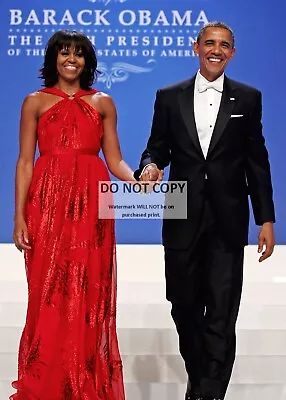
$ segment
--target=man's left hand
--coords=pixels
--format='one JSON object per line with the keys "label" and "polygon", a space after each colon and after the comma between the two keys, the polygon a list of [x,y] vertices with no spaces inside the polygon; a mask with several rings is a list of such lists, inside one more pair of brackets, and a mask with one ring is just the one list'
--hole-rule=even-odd
{"label": "man's left hand", "polygon": [[[275,238],[274,234],[273,223],[271,222],[266,222],[262,225],[258,238],[258,253],[262,253],[261,257],[259,258],[259,262],[263,261],[272,255],[274,249],[275,243]],[[265,250],[264,248],[265,245]]]}

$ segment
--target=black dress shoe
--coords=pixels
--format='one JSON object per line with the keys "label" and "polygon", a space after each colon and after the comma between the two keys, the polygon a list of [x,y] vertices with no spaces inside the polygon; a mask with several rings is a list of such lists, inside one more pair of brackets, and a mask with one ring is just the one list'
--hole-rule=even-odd
{"label": "black dress shoe", "polygon": [[193,393],[195,392],[191,390],[191,385],[190,380],[188,380],[186,393],[185,398],[185,400],[203,400],[201,396],[199,394]]}
{"label": "black dress shoe", "polygon": [[186,393],[185,400],[204,400],[199,396],[194,394],[190,394]]}
{"label": "black dress shoe", "polygon": [[202,397],[201,400],[223,400],[221,399],[216,397],[212,397],[206,396],[208,397]]}

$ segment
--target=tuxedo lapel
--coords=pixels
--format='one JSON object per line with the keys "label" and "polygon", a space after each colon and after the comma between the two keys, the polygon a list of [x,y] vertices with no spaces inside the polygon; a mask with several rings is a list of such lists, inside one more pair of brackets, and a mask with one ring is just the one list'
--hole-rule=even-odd
{"label": "tuxedo lapel", "polygon": [[207,158],[209,156],[219,141],[223,133],[227,123],[231,116],[233,108],[235,104],[235,100],[234,89],[232,88],[230,80],[226,77],[225,77],[223,93],[222,94],[221,102],[216,122],[207,154]]}
{"label": "tuxedo lapel", "polygon": [[186,87],[182,88],[183,89],[179,94],[179,100],[180,110],[187,129],[193,143],[198,152],[204,157],[200,144],[196,126],[194,112],[194,93],[195,77],[193,77],[190,82]]}

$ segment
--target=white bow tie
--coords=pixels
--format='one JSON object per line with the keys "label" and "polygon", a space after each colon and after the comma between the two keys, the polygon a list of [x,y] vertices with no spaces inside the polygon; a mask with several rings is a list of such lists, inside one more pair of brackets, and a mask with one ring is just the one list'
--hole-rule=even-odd
{"label": "white bow tie", "polygon": [[221,81],[207,82],[203,81],[199,81],[198,87],[198,91],[201,93],[211,88],[217,90],[215,91],[222,92],[223,90],[223,86]]}

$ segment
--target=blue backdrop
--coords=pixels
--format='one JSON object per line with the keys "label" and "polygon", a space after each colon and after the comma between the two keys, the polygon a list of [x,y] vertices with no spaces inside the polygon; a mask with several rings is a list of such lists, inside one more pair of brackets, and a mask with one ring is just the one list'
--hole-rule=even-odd
{"label": "blue backdrop", "polygon": [[[263,117],[264,131],[271,160],[277,218],[276,235],[278,244],[286,243],[286,218],[284,204],[286,198],[285,179],[286,174],[285,161],[286,140],[285,129],[285,99],[286,87],[284,78],[286,59],[284,44],[284,17],[286,9],[285,0],[268,1],[254,0],[81,0],[1,0],[0,11],[1,34],[0,38],[1,70],[0,79],[2,96],[1,103],[0,191],[0,242],[11,242],[13,223],[14,201],[14,173],[18,150],[18,128],[21,103],[27,94],[39,88],[41,83],[37,76],[43,60],[43,52],[47,39],[58,29],[72,29],[81,30],[88,35],[96,47],[102,75],[95,87],[112,95],[117,106],[119,118],[119,135],[124,158],[133,168],[137,167],[138,161],[149,134],[155,93],[157,89],[189,77],[197,71],[198,61],[192,51],[192,44],[200,27],[207,21],[223,20],[235,30],[237,52],[226,73],[232,78],[259,88],[263,94]],[[117,224],[118,243],[159,243],[161,239],[161,221],[125,221],[119,220]],[[250,242],[256,244],[257,228],[251,221]]]}

